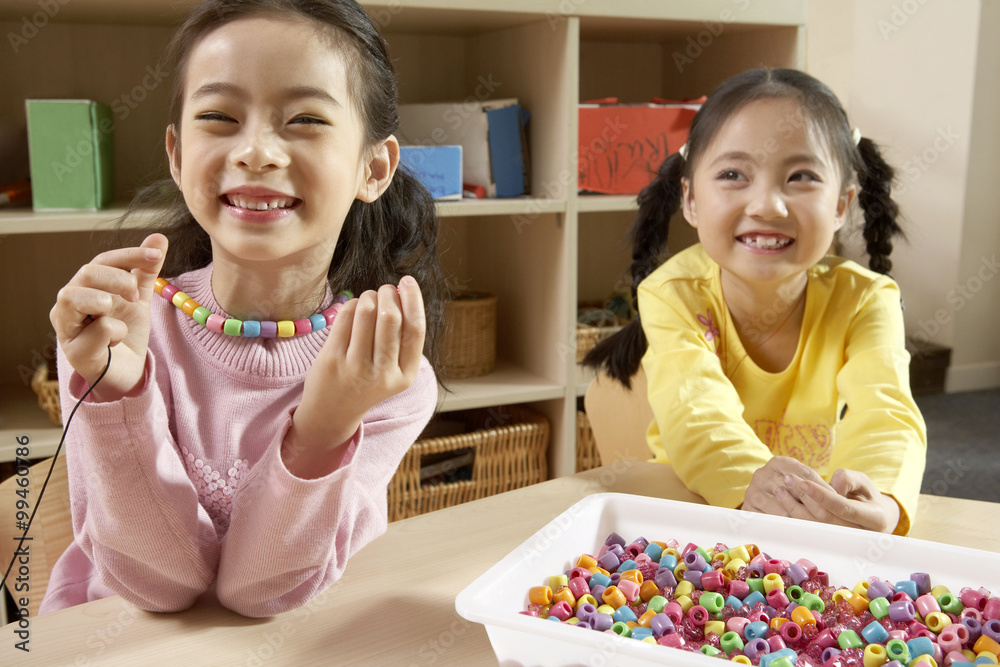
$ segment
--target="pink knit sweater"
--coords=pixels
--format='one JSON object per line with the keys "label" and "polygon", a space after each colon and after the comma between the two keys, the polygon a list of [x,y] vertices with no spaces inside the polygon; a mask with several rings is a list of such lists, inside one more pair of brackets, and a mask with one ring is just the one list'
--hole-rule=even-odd
{"label": "pink knit sweater", "polygon": [[[255,617],[273,615],[302,605],[340,578],[350,556],[387,529],[386,486],[403,455],[425,426],[436,406],[437,386],[432,368],[424,358],[413,386],[371,409],[351,442],[342,467],[321,479],[304,480],[291,475],[280,458],[280,447],[300,398],[306,373],[328,335],[328,329],[288,339],[244,339],[211,332],[159,297],[154,297],[144,388],[139,396],[108,403],[83,403],[75,415],[65,443],[75,540],[55,565],[40,614],[116,594],[150,612],[187,609],[204,591],[213,590],[222,604],[239,613]],[[210,265],[171,282],[213,312],[223,313],[212,294]],[[58,362],[64,420],[87,387],[60,354]],[[328,293],[323,308],[333,302]]]}

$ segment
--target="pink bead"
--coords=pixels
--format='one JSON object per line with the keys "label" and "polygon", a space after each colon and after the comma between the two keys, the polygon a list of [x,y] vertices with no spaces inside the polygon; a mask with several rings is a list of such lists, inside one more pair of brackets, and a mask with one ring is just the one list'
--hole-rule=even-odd
{"label": "pink bead", "polygon": [[675,601],[672,601],[665,606],[663,612],[668,616],[675,626],[679,626],[683,619],[684,614],[681,605]]}
{"label": "pink bead", "polygon": [[744,629],[750,622],[748,618],[737,616],[733,616],[726,621],[726,629],[737,633],[740,637],[744,637]]}
{"label": "pink bead", "polygon": [[982,615],[984,619],[989,620],[1000,619],[1000,597],[990,597],[982,611]]}
{"label": "pink bead", "polygon": [[587,582],[591,578],[592,574],[587,568],[581,567],[574,567],[569,573],[568,577],[571,580],[575,578],[582,578]]}
{"label": "pink bead", "polygon": [[590,589],[587,581],[581,577],[577,577],[570,579],[567,586],[576,599],[580,598],[584,595],[590,594]]}
{"label": "pink bead", "polygon": [[709,613],[702,605],[693,605],[688,612],[688,617],[695,626],[703,626],[708,619],[709,621]]}
{"label": "pink bead", "polygon": [[981,612],[984,610],[988,601],[988,597],[979,591],[966,588],[961,592],[960,599],[963,605],[967,608],[971,607]]}
{"label": "pink bead", "polygon": [[786,648],[786,644],[779,635],[772,635],[774,636],[766,637],[766,641],[770,648],[770,652],[773,653],[781,650]]}
{"label": "pink bead", "polygon": [[839,645],[837,638],[833,631],[828,629],[825,629],[818,634],[813,640],[820,649],[824,649],[832,647],[838,647]]}
{"label": "pink bead", "polygon": [[550,607],[549,612],[549,616],[554,616],[561,621],[565,621],[573,615],[573,611],[569,604],[565,601],[560,601]]}
{"label": "pink bead", "polygon": [[312,324],[311,320],[307,319],[298,319],[294,321],[295,335],[301,335],[312,332]]}
{"label": "pink bead", "polygon": [[940,607],[936,599],[931,594],[926,594],[918,597],[915,603],[915,607],[920,616],[926,618],[929,613],[940,611]]}
{"label": "pink bead", "polygon": [[[328,327],[332,324],[337,314],[341,308],[341,304],[335,304],[321,313],[325,317]],[[602,547],[602,550],[607,548],[606,547]]]}
{"label": "pink bead", "polygon": [[783,609],[787,607],[789,603],[789,601],[783,590],[779,589],[774,589],[768,593],[766,597],[768,604],[776,609]]}
{"label": "pink bead", "polygon": [[[226,318],[214,313],[208,316],[206,323],[206,327],[210,330],[217,332],[222,332]],[[166,291],[166,286],[163,290]]]}
{"label": "pink bead", "polygon": [[785,573],[787,565],[783,560],[772,559],[765,562],[764,568],[765,570],[765,574],[769,574],[776,573],[780,575]]}
{"label": "pink bead", "polygon": [[758,565],[765,566],[768,561],[764,554],[759,554],[754,556],[749,563],[749,565]]}
{"label": "pink bead", "polygon": [[725,581],[721,570],[713,570],[703,574],[701,580],[702,588],[707,591],[717,591],[723,587]]}
{"label": "pink bead", "polygon": [[625,579],[626,580],[619,580],[617,584],[618,589],[623,593],[627,601],[631,603],[635,601],[639,594],[640,588],[639,584],[638,584],[633,581]]}
{"label": "pink bead", "polygon": [[972,663],[961,651],[953,651],[946,654],[943,663],[945,667],[949,667],[954,664],[961,663]]}
{"label": "pink bead", "polygon": [[738,599],[742,600],[749,595],[750,591],[749,585],[744,580],[734,579],[729,583],[729,593]]}
{"label": "pink bead", "polygon": [[168,301],[172,301],[173,297],[176,293],[180,291],[178,288],[170,284],[166,284],[163,288],[161,295]]}
{"label": "pink bead", "polygon": [[898,639],[903,641],[907,641],[907,633],[902,630],[889,630],[888,633],[890,639]]}
{"label": "pink bead", "polygon": [[673,633],[669,634],[666,634],[660,637],[657,641],[658,644],[675,648],[680,648],[684,646],[685,642],[680,633]]}
{"label": "pink bead", "polygon": [[688,543],[681,552],[681,556],[684,556],[691,551],[694,551],[698,549],[698,545],[693,543]]}
{"label": "pink bead", "polygon": [[818,570],[817,566],[807,559],[802,558],[796,561],[796,563],[805,570],[809,578],[813,578],[817,575]]}
{"label": "pink bead", "polygon": [[961,612],[961,618],[972,618],[981,624],[983,619],[982,614],[979,610],[967,607]]}
{"label": "pink bead", "polygon": [[648,554],[644,553],[639,553],[634,559],[638,569],[644,565],[648,564],[652,562],[652,560]]}
{"label": "pink bead", "polygon": [[829,574],[824,571],[817,571],[814,578],[820,585],[824,587],[829,586]]}
{"label": "pink bead", "polygon": [[955,651],[961,651],[963,645],[969,641],[969,633],[966,627],[957,623],[944,628],[938,637],[937,644],[944,653],[949,653]]}

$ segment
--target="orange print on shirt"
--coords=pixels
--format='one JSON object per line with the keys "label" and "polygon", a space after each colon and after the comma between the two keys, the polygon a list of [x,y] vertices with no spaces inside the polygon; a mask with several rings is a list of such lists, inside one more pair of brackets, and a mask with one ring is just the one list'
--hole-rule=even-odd
{"label": "orange print on shirt", "polygon": [[784,412],[780,420],[758,419],[754,424],[755,433],[774,455],[794,458],[814,469],[821,469],[829,463],[833,441],[831,429],[826,424],[804,424],[798,425],[784,423]]}

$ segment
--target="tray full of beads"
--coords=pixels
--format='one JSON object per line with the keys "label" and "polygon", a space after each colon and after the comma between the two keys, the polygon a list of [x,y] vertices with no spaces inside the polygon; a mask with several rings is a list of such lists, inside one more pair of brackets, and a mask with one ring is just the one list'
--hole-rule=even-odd
{"label": "tray full of beads", "polygon": [[871,667],[876,665],[926,667],[964,663],[995,664],[1000,645],[1000,554],[806,521],[625,494],[602,493],[586,497],[547,524],[463,590],[455,600],[460,616],[484,625],[501,666],[560,665],[710,665],[720,660],[764,667]]}

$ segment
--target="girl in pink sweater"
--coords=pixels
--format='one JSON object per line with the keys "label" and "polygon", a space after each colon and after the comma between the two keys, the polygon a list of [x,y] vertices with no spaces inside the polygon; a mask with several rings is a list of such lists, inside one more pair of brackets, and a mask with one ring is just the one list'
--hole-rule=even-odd
{"label": "girl in pink sweater", "polygon": [[429,193],[398,168],[396,85],[383,38],[354,0],[209,0],[194,10],[170,44],[168,70],[176,74],[166,143],[171,178],[140,193],[129,211],[164,211],[156,230],[137,245],[103,253],[82,268],[60,292],[50,316],[58,337],[62,401],[66,414],[110,363],[106,374],[77,412],[66,442],[75,539],[54,569],[42,613],[116,594],[149,611],[183,610],[206,592],[240,614],[264,617],[301,606],[338,579],[351,555],[386,529],[386,484],[435,409],[438,387],[431,364],[445,290],[436,258],[437,223]]}

